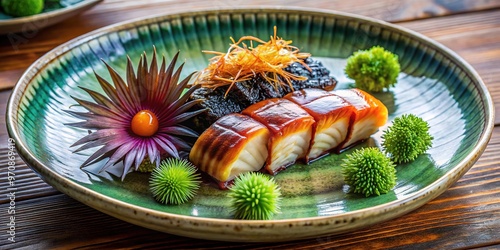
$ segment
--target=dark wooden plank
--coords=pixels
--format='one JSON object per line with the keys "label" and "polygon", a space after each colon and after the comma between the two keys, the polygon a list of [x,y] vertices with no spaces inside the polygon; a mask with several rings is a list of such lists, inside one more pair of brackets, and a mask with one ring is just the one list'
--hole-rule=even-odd
{"label": "dark wooden plank", "polygon": [[[17,82],[21,76],[24,71],[24,69],[14,69],[10,70],[0,71],[0,91],[11,89]],[[0,64],[2,64],[1,61]],[[5,99],[0,99],[3,100]]]}
{"label": "dark wooden plank", "polygon": [[0,117],[3,119],[0,119],[0,147],[6,147],[8,138],[7,134],[5,116],[7,105],[7,101],[10,95],[11,91],[10,90],[6,90],[4,91],[0,91]]}
{"label": "dark wooden plank", "polygon": [[[60,193],[41,180],[35,172],[33,171],[17,156],[15,162],[15,169],[12,170],[15,175],[16,200],[19,201],[32,198]],[[10,191],[9,189],[10,185],[7,180],[8,174],[9,150],[17,154],[17,152],[10,149],[8,149],[9,142],[8,141],[9,137],[7,133],[5,117],[7,100],[11,92],[10,90],[0,91],[0,117],[3,119],[0,119],[0,194],[0,204],[4,203],[8,201],[7,195]]]}
{"label": "dark wooden plank", "polygon": [[[494,100],[500,100],[500,17],[500,10],[495,10],[429,19],[399,23],[405,27],[414,30],[432,38],[443,44],[453,50],[462,57],[476,69],[488,87]],[[0,60],[0,88],[12,86],[21,74],[23,70],[13,70],[1,71],[2,67],[12,68],[15,65],[22,65],[34,60],[33,56],[19,57],[9,53],[3,54],[0,51],[0,57],[7,55],[7,60]],[[500,124],[500,102],[496,102],[496,124]],[[52,31],[55,32],[47,35],[50,37],[57,37],[56,31]],[[32,52],[36,55],[42,55],[37,52]]]}
{"label": "dark wooden plank", "polygon": [[[225,247],[268,249],[285,249],[289,248],[300,249],[338,249],[360,248],[365,249],[382,248],[443,249],[468,248],[500,244],[498,233],[500,229],[500,168],[500,127],[496,127],[489,146],[476,164],[454,185],[439,197],[413,212],[399,218],[351,233],[315,238],[302,241],[266,244],[262,243],[226,243],[202,240],[196,240],[157,232],[131,225],[111,217],[85,206],[63,194],[47,195],[15,202],[18,225],[16,232],[16,243],[9,244],[6,240],[0,243],[0,248],[28,246],[39,249],[96,248],[102,249],[111,248],[159,248],[163,247],[176,248],[198,247],[215,249]],[[7,220],[4,215],[1,220]],[[4,225],[8,222],[0,221]]]}
{"label": "dark wooden plank", "polygon": [[[16,183],[17,226],[16,243],[10,245],[5,236],[0,243],[0,249],[20,248],[25,249],[56,249],[79,248],[89,249],[122,248],[206,248],[217,249],[229,247],[235,248],[276,249],[349,249],[353,248],[368,249],[376,248],[411,249],[500,248],[500,175],[500,127],[496,127],[488,148],[471,170],[446,192],[416,211],[394,220],[351,233],[292,242],[264,244],[260,243],[228,243],[191,239],[156,232],[126,223],[85,206],[47,185],[19,159],[16,159],[16,172],[19,178]],[[474,66],[488,86],[494,100],[500,100],[500,74],[499,1],[399,1],[395,0],[377,1],[298,1],[286,1],[287,5],[333,8],[396,22],[418,19],[422,20],[400,23],[404,26],[422,33],[448,46]],[[210,6],[215,7],[219,4],[240,5],[244,1],[191,1],[177,2],[156,0],[154,4],[137,1],[110,0],[81,16],[72,18],[66,22],[37,33],[17,49],[5,37],[0,37],[0,88],[10,88],[28,65],[51,48],[80,34],[117,21],[159,13],[164,13],[170,9],[191,9],[193,3],[199,7]],[[0,120],[0,211],[7,211],[6,156],[8,152],[4,119]],[[0,117],[4,117],[6,99],[10,91],[0,91]],[[8,216],[0,216],[1,230],[8,222]],[[255,1],[251,4],[272,4],[272,1]],[[497,101],[497,122],[500,126],[500,109]],[[470,12],[466,14],[452,15],[461,12]],[[442,16],[438,18],[426,18],[431,16]],[[491,11],[471,12],[487,9]]]}
{"label": "dark wooden plank", "polygon": [[[500,19],[496,18],[500,11],[487,11],[487,12],[468,14],[466,19],[463,15],[446,17],[441,18],[402,23],[403,26],[423,33],[455,50],[476,68],[489,88],[494,100],[500,100],[500,44],[498,36],[500,32],[489,32],[489,29],[498,30],[500,26]],[[53,194],[55,191],[38,179],[34,173],[25,166],[19,162],[19,170],[27,174],[22,176],[19,187],[21,187],[19,199],[23,199],[34,195]],[[5,149],[8,137],[3,131],[0,135],[1,155],[6,156]],[[500,124],[500,102],[496,102],[496,124]],[[10,91],[2,91],[0,94],[0,100],[7,100],[9,95]],[[0,103],[0,115],[4,118],[5,105],[5,101]],[[0,130],[5,131],[5,120],[1,118],[0,123]],[[37,187],[38,194],[32,194],[33,187]],[[23,184],[24,179],[33,185],[33,186]],[[455,41],[472,41],[471,43]]]}
{"label": "dark wooden plank", "polygon": [[[220,0],[216,2],[198,1],[185,1],[181,3],[174,3],[170,1],[156,1],[154,5],[138,1],[132,1],[122,0],[107,3],[103,6],[94,9],[97,13],[101,11],[107,14],[116,15],[115,9],[120,9],[125,16],[130,12],[138,13],[142,16],[146,16],[155,13],[161,13],[159,10],[169,10],[174,4],[176,10],[187,10],[220,7],[263,6],[291,6],[324,9],[329,9],[353,13],[392,22],[450,15],[458,13],[477,11],[496,8],[500,7],[500,2],[496,0],[454,0],[450,1],[428,0],[412,1],[414,0],[385,0],[379,1],[361,0],[353,1],[331,0],[317,0],[313,1],[293,0],[254,0],[250,1],[238,0],[234,1],[224,0]],[[109,17],[114,19],[127,20],[122,17]]]}
{"label": "dark wooden plank", "polygon": [[229,0],[209,1],[196,0],[184,1],[156,1],[152,3],[146,3],[139,1],[114,0],[102,2],[91,10],[69,19],[64,22],[43,30],[36,30],[26,33],[14,34],[0,36],[0,89],[8,88],[13,86],[23,71],[38,58],[56,46],[78,36],[101,27],[119,22],[152,15],[166,14],[173,11],[189,11],[195,9],[226,7],[283,5],[290,6],[338,10],[372,17],[388,21],[395,22],[455,14],[462,12],[471,12],[488,9],[494,9],[500,7],[500,1],[496,0],[441,1],[435,0],[416,1],[408,0],[403,1],[397,0],[372,1],[368,0],[348,1],[334,0],[302,1],[304,0],[282,1],[257,0],[249,1],[233,1]]}
{"label": "dark wooden plank", "polygon": [[[101,249],[114,248],[146,248],[167,246],[174,249],[192,247],[208,248],[235,247],[239,248],[250,247],[257,249],[278,249],[357,248],[370,249],[382,246],[386,248],[441,249],[466,248],[494,243],[499,244],[496,233],[500,228],[499,221],[494,218],[499,216],[500,206],[498,198],[499,190],[496,190],[496,200],[492,200],[490,196],[482,194],[469,195],[466,200],[470,204],[467,208],[452,203],[463,203],[463,200],[454,199],[454,195],[463,195],[470,192],[471,187],[460,191],[452,188],[436,200],[408,215],[370,228],[347,234],[315,238],[302,241],[266,244],[260,243],[229,243],[201,240],[196,240],[157,232],[142,228],[123,222],[94,210],[79,203],[64,195],[57,195],[44,198],[34,199],[17,203],[18,228],[16,232],[16,244],[3,245],[15,248],[22,246],[28,246],[40,249],[97,248]],[[445,209],[446,217],[442,214]]]}

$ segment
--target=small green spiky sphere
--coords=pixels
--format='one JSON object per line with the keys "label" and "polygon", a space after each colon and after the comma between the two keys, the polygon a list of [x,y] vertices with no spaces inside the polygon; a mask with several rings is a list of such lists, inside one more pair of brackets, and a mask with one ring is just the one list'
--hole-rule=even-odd
{"label": "small green spiky sphere", "polygon": [[387,88],[391,87],[395,85],[400,71],[400,65],[398,61],[398,56],[387,50],[379,46],[375,46],[367,50],[361,50],[353,53],[353,55],[348,58],[346,66],[344,70],[348,77],[355,81],[355,87],[367,91],[376,92],[380,92]]}
{"label": "small green spiky sphere", "polygon": [[342,165],[342,172],[345,182],[352,188],[352,192],[363,194],[367,197],[371,195],[379,195],[389,192],[396,184],[396,172],[394,163],[382,152],[378,148],[372,147],[359,149],[346,156]]}
{"label": "small green spiky sphere", "polygon": [[229,196],[231,199],[231,206],[236,218],[250,220],[264,220],[271,219],[273,215],[279,212],[279,205],[281,193],[279,188],[275,181],[262,173],[253,172],[249,172],[240,175],[235,179],[234,184],[230,189]]}
{"label": "small green spiky sphere", "polygon": [[429,132],[429,124],[421,118],[412,114],[406,114],[394,119],[393,123],[387,130],[383,131],[382,138],[382,146],[387,154],[388,153],[395,163],[406,163],[415,160],[420,155],[426,152],[432,145],[433,138]]}
{"label": "small green spiky sphere", "polygon": [[41,13],[44,7],[44,0],[1,0],[2,7],[5,13],[11,16],[18,17],[28,16],[37,14]]}
{"label": "small green spiky sphere", "polygon": [[150,178],[150,189],[155,199],[161,203],[178,205],[184,203],[193,198],[200,185],[200,176],[196,172],[196,167],[186,160],[173,158],[169,158],[161,162],[159,167],[154,169]]}
{"label": "small green spiky sphere", "polygon": [[141,163],[139,166],[137,170],[140,172],[146,173],[150,173],[156,168],[156,164],[152,163],[151,162],[148,158],[145,158]]}

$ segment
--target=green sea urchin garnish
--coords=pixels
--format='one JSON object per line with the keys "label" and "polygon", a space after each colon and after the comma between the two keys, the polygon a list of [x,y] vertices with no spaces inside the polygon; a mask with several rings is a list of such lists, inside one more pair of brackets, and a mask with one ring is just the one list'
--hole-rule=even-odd
{"label": "green sea urchin garnish", "polygon": [[196,167],[192,165],[189,161],[183,159],[169,158],[161,162],[159,167],[154,169],[151,175],[149,185],[150,183],[150,189],[155,199],[162,203],[175,205],[184,203],[193,198],[200,185],[200,177],[198,173],[196,173]]}
{"label": "green sea urchin garnish", "polygon": [[44,7],[44,0],[0,0],[1,1],[1,5],[4,11],[7,15],[10,15],[16,17],[20,17],[29,16],[41,13]]}
{"label": "green sea urchin garnish", "polygon": [[112,80],[113,85],[96,74],[96,78],[104,92],[104,94],[82,87],[83,90],[89,94],[93,102],[73,97],[87,112],[66,111],[72,115],[85,121],[69,124],[87,130],[96,130],[77,141],[71,146],[81,146],[73,152],[77,152],[98,146],[102,147],[96,151],[82,164],[82,168],[104,159],[109,158],[100,171],[121,166],[118,162],[123,162],[123,169],[121,175],[122,181],[131,170],[137,170],[144,159],[148,159],[158,167],[162,156],[179,158],[179,151],[189,151],[192,147],[181,138],[199,136],[196,132],[180,123],[204,111],[205,110],[189,111],[193,106],[202,100],[188,101],[189,97],[198,85],[193,86],[182,95],[192,74],[179,82],[182,66],[175,70],[174,69],[178,56],[178,52],[167,67],[164,56],[159,68],[155,49],[150,67],[145,53],[141,56],[136,75],[129,57],[126,69],[126,79],[120,77],[116,71],[106,64]]}
{"label": "green sea urchin garnish", "polygon": [[398,56],[390,52],[379,46],[375,46],[368,50],[361,50],[353,53],[353,55],[348,58],[346,66],[344,70],[348,77],[355,80],[355,87],[366,91],[379,92],[383,91],[384,88],[388,88],[395,85],[400,69],[400,65],[398,61]]}
{"label": "green sea urchin garnish", "polygon": [[344,181],[351,187],[353,192],[363,194],[367,197],[371,195],[380,195],[388,192],[396,185],[396,172],[394,163],[382,152],[378,148],[371,147],[359,149],[350,154],[348,154],[342,165],[342,173],[344,177]]}
{"label": "green sea urchin garnish", "polygon": [[266,220],[272,218],[273,215],[279,211],[279,205],[281,193],[279,188],[273,179],[261,173],[249,172],[240,175],[235,179],[234,184],[230,189],[229,196],[231,199],[231,205],[236,218],[250,220]]}
{"label": "green sea urchin garnish", "polygon": [[432,145],[433,138],[429,132],[429,124],[421,118],[412,114],[405,114],[394,119],[393,123],[387,130],[383,131],[382,140],[382,146],[384,149],[396,163],[406,163],[414,160],[421,154],[425,153]]}

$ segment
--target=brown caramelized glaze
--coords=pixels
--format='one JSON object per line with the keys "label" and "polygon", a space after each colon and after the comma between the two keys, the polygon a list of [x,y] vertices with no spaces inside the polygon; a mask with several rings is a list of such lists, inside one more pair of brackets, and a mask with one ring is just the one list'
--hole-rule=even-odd
{"label": "brown caramelized glaze", "polygon": [[[307,89],[293,92],[283,97],[297,104],[311,115],[316,121],[313,128],[314,132],[314,136],[322,134],[327,134],[332,129],[337,131],[345,126],[347,131],[350,123],[350,118],[353,113],[353,107],[346,101],[342,98],[327,91],[319,89]],[[318,150],[313,150],[317,139],[313,139],[308,151],[308,156],[306,157],[306,161],[313,160],[327,153],[331,150],[336,149],[338,145],[345,140],[346,136],[339,135],[338,138],[333,138],[330,146],[319,152],[314,152]]]}
{"label": "brown caramelized glaze", "polygon": [[[221,182],[226,182],[232,179],[231,172],[233,168],[233,164],[239,159],[241,154],[253,139],[262,136],[265,143],[267,141],[269,132],[267,128],[253,119],[247,116],[239,114],[230,114],[219,119],[215,123],[202,133],[191,150],[189,158],[192,162],[202,170]],[[260,165],[256,170],[262,167],[266,156]]]}
{"label": "brown caramelized glaze", "polygon": [[220,188],[227,188],[235,177],[241,173],[255,171],[265,171],[274,174],[302,159],[306,161],[317,159],[335,149],[339,151],[369,137],[385,124],[388,117],[387,109],[381,102],[365,92],[356,89],[329,91],[318,89],[307,89],[290,93],[283,98],[272,98],[254,104],[243,110],[241,114],[232,114],[224,116],[218,120],[202,133],[190,152],[190,160],[203,171],[215,179]]}
{"label": "brown caramelized glaze", "polygon": [[[302,159],[306,157],[313,132],[313,125],[315,122],[314,118],[298,105],[286,99],[273,98],[255,104],[242,111],[242,114],[248,115],[266,126],[271,132],[268,145],[269,156],[266,162],[266,169],[273,174],[287,166],[292,164],[298,159]],[[280,158],[280,154],[287,154],[287,159]],[[286,144],[293,145],[290,147],[286,147]]]}
{"label": "brown caramelized glaze", "polygon": [[344,143],[341,144],[341,148],[345,148],[361,140],[366,139],[378,130],[378,128],[384,125],[388,119],[388,111],[385,105],[379,100],[364,91],[357,89],[348,89],[344,90],[338,90],[330,92],[340,97],[347,101],[353,108],[353,114],[351,118],[351,122],[349,132]]}

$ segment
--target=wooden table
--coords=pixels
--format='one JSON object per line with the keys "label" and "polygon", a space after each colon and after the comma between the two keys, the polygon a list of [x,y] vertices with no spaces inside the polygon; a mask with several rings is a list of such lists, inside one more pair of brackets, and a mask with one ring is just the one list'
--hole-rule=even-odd
{"label": "wooden table", "polygon": [[90,31],[110,24],[155,14],[167,13],[173,10],[187,10],[207,7],[253,5],[288,5],[332,9],[364,15],[388,21],[416,31],[432,38],[454,50],[477,70],[488,87],[496,103],[496,126],[488,146],[479,160],[459,181],[443,194],[422,207],[402,217],[364,229],[349,233],[293,242],[275,243],[231,243],[192,239],[153,231],[123,222],[84,205],[61,193],[45,183],[17,157],[16,174],[16,243],[9,242],[6,226],[9,217],[7,191],[8,137],[4,118],[0,123],[0,248],[54,249],[81,248],[198,248],[257,248],[261,249],[278,248],[358,248],[367,249],[380,248],[445,249],[468,248],[500,248],[500,153],[500,52],[500,0],[433,1],[429,0],[386,0],[382,1],[362,0],[277,1],[265,0],[191,0],[187,1],[157,0],[140,1],[108,0],[81,15],[73,17],[64,22],[32,34],[22,34],[26,39],[21,42],[12,43],[7,36],[0,36],[0,116],[4,116],[7,101],[13,87],[25,69],[40,56],[62,43]]}

